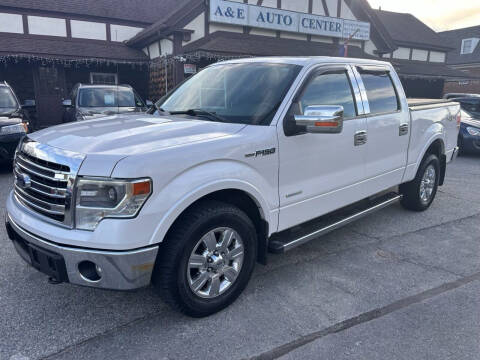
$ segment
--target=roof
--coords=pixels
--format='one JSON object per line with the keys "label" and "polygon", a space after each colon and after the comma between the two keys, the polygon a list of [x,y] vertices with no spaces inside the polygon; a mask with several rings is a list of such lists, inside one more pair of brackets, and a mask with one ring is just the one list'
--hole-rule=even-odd
{"label": "roof", "polygon": [[406,77],[436,78],[457,79],[471,79],[472,76],[462,71],[453,69],[442,63],[423,62],[417,61],[393,59],[388,59],[394,66],[399,75]]}
{"label": "roof", "polygon": [[381,10],[373,10],[384,25],[396,44],[400,46],[407,46],[411,47],[415,46],[419,48],[437,50],[442,50],[446,51],[451,50],[450,46],[445,44],[445,41],[433,30],[413,15],[405,13],[398,13]]}
{"label": "roof", "polygon": [[371,39],[377,48],[377,53],[390,53],[398,48],[387,29],[374,10],[370,6],[367,0],[345,0],[347,4],[358,20],[360,20],[371,23]]}
{"label": "roof", "polygon": [[159,37],[162,37],[169,34],[174,30],[181,30],[182,26],[187,24],[191,20],[203,11],[205,11],[206,7],[203,0],[178,0],[169,13],[162,13],[158,14],[155,22],[151,25],[140,32],[126,42],[130,46],[141,47],[146,45]]}
{"label": "roof", "polygon": [[[230,55],[255,56],[338,56],[339,50],[339,45],[319,42],[278,38],[247,34],[222,31],[218,31],[201,39],[187,45],[182,49],[186,53],[198,51],[202,51],[219,54]],[[349,46],[349,57],[364,58],[375,58],[370,55],[366,54],[361,48],[354,46]]]}
{"label": "roof", "polygon": [[110,61],[129,62],[147,62],[148,58],[142,51],[127,47],[124,43],[60,38],[24,35],[6,34],[0,34],[0,57],[5,56],[23,56],[27,57],[34,56],[49,58],[72,59],[98,59]]}
{"label": "roof", "polygon": [[476,48],[472,54],[461,54],[462,39],[473,38],[480,38],[480,26],[471,27],[443,32],[438,33],[444,40],[455,49],[447,54],[447,63],[451,65],[461,64],[465,64],[480,63],[480,43]]}
{"label": "roof", "polygon": [[390,65],[389,62],[376,60],[356,58],[333,57],[329,56],[268,56],[264,57],[259,57],[241,58],[218,62],[211,65],[211,66],[215,66],[219,64],[232,63],[269,63],[290,64],[303,66],[307,66],[322,63],[332,63],[345,64],[345,63],[357,65]]}
{"label": "roof", "polygon": [[52,0],[1,0],[1,6],[13,7],[23,9],[65,13],[70,14],[117,19],[142,23],[147,24],[151,24],[155,22],[160,18],[165,18],[174,11],[181,5],[191,0],[55,0],[53,3]]}

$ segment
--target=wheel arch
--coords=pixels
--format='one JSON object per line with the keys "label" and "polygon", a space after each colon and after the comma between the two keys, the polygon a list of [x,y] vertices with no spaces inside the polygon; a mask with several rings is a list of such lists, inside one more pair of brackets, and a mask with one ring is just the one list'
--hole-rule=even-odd
{"label": "wheel arch", "polygon": [[168,232],[173,230],[175,225],[190,208],[203,201],[210,200],[214,200],[219,201],[233,205],[239,208],[247,214],[254,224],[257,231],[257,254],[258,252],[257,260],[261,263],[266,264],[267,248],[267,242],[270,230],[270,226],[274,226],[274,217],[271,217],[267,204],[260,194],[253,189],[248,189],[249,186],[245,184],[233,186],[209,186],[203,189],[200,189],[181,201],[163,217],[152,238],[152,243],[162,243]]}
{"label": "wheel arch", "polygon": [[412,174],[412,179],[416,173],[417,174],[423,160],[427,156],[430,154],[434,154],[439,158],[440,162],[440,179],[439,186],[443,185],[445,177],[446,171],[446,166],[445,143],[444,139],[441,134],[437,134],[437,135],[431,138],[426,144],[420,153],[420,155],[416,163],[415,170]]}
{"label": "wheel arch", "polygon": [[422,159],[426,157],[427,155],[432,154],[436,155],[439,158],[440,162],[440,173],[439,186],[442,186],[444,183],[446,172],[446,165],[445,144],[443,140],[444,139],[438,138],[431,143],[425,152],[425,153]]}

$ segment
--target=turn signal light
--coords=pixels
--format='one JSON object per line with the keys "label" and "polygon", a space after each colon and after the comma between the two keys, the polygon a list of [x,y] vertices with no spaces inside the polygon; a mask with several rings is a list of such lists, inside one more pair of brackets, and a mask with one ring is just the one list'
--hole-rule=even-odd
{"label": "turn signal light", "polygon": [[336,122],[315,122],[315,126],[320,127],[338,127],[338,123]]}
{"label": "turn signal light", "polygon": [[460,111],[457,115],[456,119],[457,121],[457,127],[460,128],[461,120],[461,113]]}
{"label": "turn signal light", "polygon": [[151,185],[150,181],[145,181],[143,182],[134,183],[133,186],[133,195],[142,195],[149,194],[151,190]]}

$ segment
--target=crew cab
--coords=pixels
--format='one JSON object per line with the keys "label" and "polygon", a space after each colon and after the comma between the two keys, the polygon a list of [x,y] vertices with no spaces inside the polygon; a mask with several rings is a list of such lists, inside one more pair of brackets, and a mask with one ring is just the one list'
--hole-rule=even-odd
{"label": "crew cab", "polygon": [[18,148],[15,161],[15,186],[7,201],[6,229],[20,256],[29,264],[48,275],[51,281],[119,290],[135,289],[153,283],[164,300],[186,314],[200,317],[219,311],[234,301],[246,286],[256,262],[266,263],[268,252],[282,253],[357,219],[399,201],[408,209],[421,212],[429,208],[445,178],[446,164],[456,157],[460,115],[460,105],[444,100],[417,100],[408,102],[398,76],[390,63],[372,60],[320,57],[299,58],[261,58],[226,61],[209,66],[180,85],[157,103],[155,113],[126,117],[121,115],[62,125],[27,135]]}

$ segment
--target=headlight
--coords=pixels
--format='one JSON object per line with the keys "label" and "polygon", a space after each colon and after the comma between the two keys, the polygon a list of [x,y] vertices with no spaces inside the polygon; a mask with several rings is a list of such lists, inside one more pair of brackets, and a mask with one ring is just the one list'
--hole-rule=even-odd
{"label": "headlight", "polygon": [[132,218],[136,216],[152,191],[152,184],[150,179],[127,180],[84,178],[80,178],[77,183],[76,196],[76,228],[86,230],[94,230],[102,219],[107,218]]}
{"label": "headlight", "polygon": [[21,133],[25,134],[27,131],[27,125],[24,123],[20,123],[18,124],[5,126],[1,128],[0,129],[0,133],[4,135],[11,134]]}
{"label": "headlight", "polygon": [[466,128],[468,133],[473,136],[480,136],[480,129],[471,127],[468,127]]}

